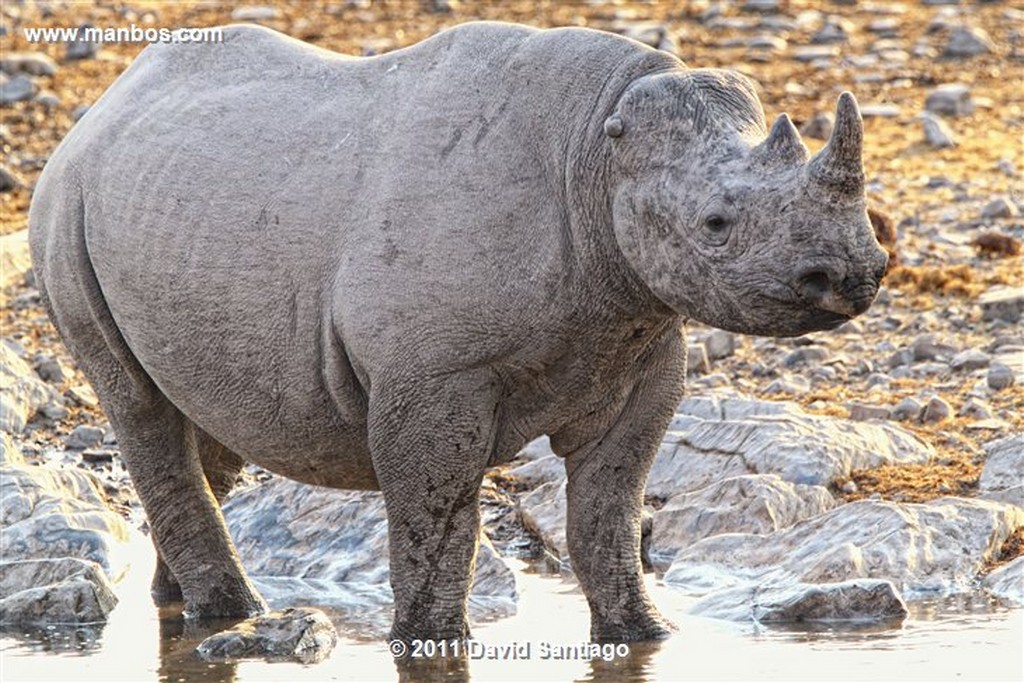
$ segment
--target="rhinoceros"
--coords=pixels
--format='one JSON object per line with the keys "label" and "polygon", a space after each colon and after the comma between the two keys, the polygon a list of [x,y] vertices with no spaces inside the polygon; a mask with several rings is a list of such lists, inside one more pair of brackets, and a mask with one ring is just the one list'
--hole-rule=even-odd
{"label": "rhinoceros", "polygon": [[458,26],[405,49],[369,58],[342,57],[256,26],[227,26],[222,43],[148,46],[67,136],[45,167],[32,203],[30,238],[38,285],[62,338],[101,398],[151,525],[160,560],[153,590],[157,602],[183,598],[186,617],[246,616],[266,609],[236,555],[219,506],[245,462],[311,485],[382,491],[386,503],[395,612],[391,637],[444,639],[468,636],[466,603],[479,540],[478,492],[485,469],[510,461],[525,443],[545,433],[567,467],[567,536],[572,565],[591,609],[591,637],[602,642],[663,638],[673,627],[656,609],[644,588],[639,547],[644,485],[654,455],[683,391],[686,352],[682,326],[690,319],[740,333],[786,336],[833,328],[870,307],[886,264],[865,212],[861,117],[852,94],[840,95],[832,137],[813,159],[785,113],[768,129],[752,82],[730,70],[690,69],[673,56],[612,34],[576,28],[542,30],[486,21]]}

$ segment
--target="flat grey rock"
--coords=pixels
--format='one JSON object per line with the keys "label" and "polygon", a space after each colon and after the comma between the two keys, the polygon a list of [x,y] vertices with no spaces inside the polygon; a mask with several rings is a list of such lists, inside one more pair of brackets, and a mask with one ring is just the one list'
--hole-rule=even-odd
{"label": "flat grey rock", "polygon": [[1009,605],[1017,607],[1024,607],[1024,555],[999,567],[988,574],[983,581],[984,588],[990,593]]}

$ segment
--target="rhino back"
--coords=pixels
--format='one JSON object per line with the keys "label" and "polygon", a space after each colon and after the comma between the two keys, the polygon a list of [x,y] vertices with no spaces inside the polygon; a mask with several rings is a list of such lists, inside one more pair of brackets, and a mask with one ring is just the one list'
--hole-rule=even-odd
{"label": "rhino back", "polygon": [[566,268],[565,129],[587,127],[597,98],[612,78],[627,56],[634,73],[648,56],[639,45],[617,39],[593,49],[589,65],[571,47],[592,44],[596,34],[562,36],[499,23],[452,29],[411,48],[368,60],[340,57],[256,27],[229,27],[223,44],[153,46],[114,84],[58,151],[81,178],[89,256],[113,318],[134,355],[166,395],[213,436],[250,457],[300,445],[326,454],[344,430],[359,432],[366,400],[358,379],[388,363],[396,347],[435,337],[418,352],[443,365],[446,356],[468,364],[502,353],[526,333],[522,320],[551,314],[551,303],[566,290]]}

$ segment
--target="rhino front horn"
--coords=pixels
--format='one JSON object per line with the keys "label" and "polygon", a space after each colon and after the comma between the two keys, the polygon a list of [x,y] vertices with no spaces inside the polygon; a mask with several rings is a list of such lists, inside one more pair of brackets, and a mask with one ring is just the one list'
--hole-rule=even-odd
{"label": "rhino front horn", "polygon": [[864,192],[864,174],[862,162],[863,129],[862,120],[856,100],[851,92],[843,92],[838,99],[834,128],[828,142],[811,160],[809,168],[810,175],[821,184],[843,194],[859,196]]}
{"label": "rhino front horn", "polygon": [[798,132],[790,118],[786,113],[779,115],[772,127],[767,138],[754,149],[754,153],[767,163],[796,164],[803,164],[808,158],[808,149],[803,143]]}

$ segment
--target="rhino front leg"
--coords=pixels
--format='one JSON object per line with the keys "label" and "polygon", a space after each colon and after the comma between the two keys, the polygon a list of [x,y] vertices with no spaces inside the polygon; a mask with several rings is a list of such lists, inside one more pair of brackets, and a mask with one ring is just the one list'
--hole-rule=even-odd
{"label": "rhino front leg", "polygon": [[412,378],[376,382],[371,393],[369,414],[370,445],[375,471],[385,499],[389,525],[390,577],[395,603],[395,618],[390,638],[402,640],[468,638],[467,600],[475,567],[480,522],[478,500],[481,479],[493,445],[498,380],[488,371],[476,371],[432,379]]}
{"label": "rhino front leg", "polygon": [[567,456],[567,543],[574,571],[587,598],[591,612],[591,638],[599,642],[623,642],[665,638],[674,627],[655,608],[644,587],[640,550],[643,497],[646,480],[660,441],[682,394],[685,375],[685,352],[679,334],[673,331],[640,369],[637,382],[606,428]]}

